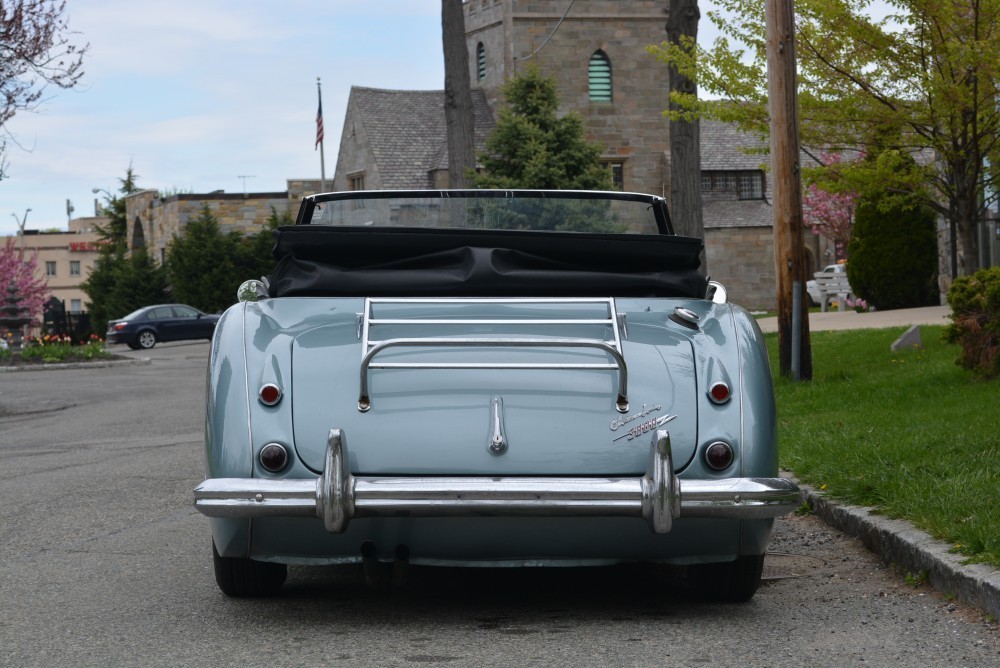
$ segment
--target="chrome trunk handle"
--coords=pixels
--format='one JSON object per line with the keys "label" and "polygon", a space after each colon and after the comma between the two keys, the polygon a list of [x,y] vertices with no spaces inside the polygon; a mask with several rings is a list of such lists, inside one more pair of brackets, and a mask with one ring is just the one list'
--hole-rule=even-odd
{"label": "chrome trunk handle", "polygon": [[[510,338],[478,338],[409,338],[391,339],[375,343],[363,357],[360,368],[360,390],[357,409],[364,413],[371,409],[368,375],[369,368],[454,369],[554,369],[560,370],[581,369],[605,369],[618,371],[619,386],[614,408],[620,413],[628,413],[627,385],[628,381],[627,367],[623,356],[616,347],[605,341],[590,339],[532,339]],[[540,348],[589,348],[601,350],[611,356],[615,363],[597,364],[575,363],[545,363],[443,362],[383,363],[373,364],[372,360],[380,353],[394,347],[438,348],[451,347],[507,347]]]}

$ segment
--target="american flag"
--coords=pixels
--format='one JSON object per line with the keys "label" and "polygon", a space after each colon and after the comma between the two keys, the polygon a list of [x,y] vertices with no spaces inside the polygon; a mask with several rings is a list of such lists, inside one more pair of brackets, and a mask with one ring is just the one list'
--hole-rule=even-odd
{"label": "american flag", "polygon": [[324,136],[323,118],[322,109],[322,102],[320,96],[316,120],[316,136],[314,150],[323,142]]}

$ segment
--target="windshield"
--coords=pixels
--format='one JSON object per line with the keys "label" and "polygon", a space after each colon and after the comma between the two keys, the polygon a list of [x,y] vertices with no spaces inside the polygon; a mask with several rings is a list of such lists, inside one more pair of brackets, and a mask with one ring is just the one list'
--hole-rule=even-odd
{"label": "windshield", "polygon": [[433,228],[541,231],[597,234],[660,234],[670,230],[662,198],[628,193],[557,191],[504,191],[474,190],[469,191],[369,191],[320,195],[307,201],[299,222],[312,225]]}

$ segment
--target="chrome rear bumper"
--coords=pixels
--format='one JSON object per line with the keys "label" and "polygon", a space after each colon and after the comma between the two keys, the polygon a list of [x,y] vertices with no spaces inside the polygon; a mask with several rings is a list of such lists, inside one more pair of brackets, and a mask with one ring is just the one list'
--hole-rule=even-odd
{"label": "chrome rear bumper", "polygon": [[801,492],[793,481],[781,478],[735,478],[715,480],[680,480],[673,474],[669,433],[658,429],[653,435],[646,475],[634,478],[546,477],[355,477],[348,472],[344,435],[340,429],[330,430],[324,473],[319,478],[278,480],[233,478],[207,479],[194,490],[196,509],[208,517],[243,518],[288,516],[321,518],[329,532],[342,533],[351,519],[381,517],[525,516],[532,517],[634,517],[646,519],[655,533],[668,533],[676,517],[708,517],[738,519],[765,519],[787,514],[801,503]]}

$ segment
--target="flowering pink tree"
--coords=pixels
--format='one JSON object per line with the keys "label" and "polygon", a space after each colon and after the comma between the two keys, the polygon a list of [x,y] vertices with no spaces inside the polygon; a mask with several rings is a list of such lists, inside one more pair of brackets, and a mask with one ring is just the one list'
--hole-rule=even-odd
{"label": "flowering pink tree", "polygon": [[[802,198],[804,223],[811,229],[813,234],[825,237],[835,245],[836,259],[843,259],[847,245],[851,237],[855,210],[858,198],[858,193],[848,190],[827,189],[814,182],[805,191]],[[827,173],[835,178],[837,167],[842,163],[840,153],[821,153],[820,157],[825,167],[831,168]]]}
{"label": "flowering pink tree", "polygon": [[40,325],[44,304],[50,295],[46,281],[37,277],[36,273],[37,259],[37,251],[23,255],[15,243],[14,237],[7,237],[6,242],[0,249],[0,306],[5,306],[9,287],[12,283],[16,287],[20,305],[26,316],[32,318],[31,326]]}

